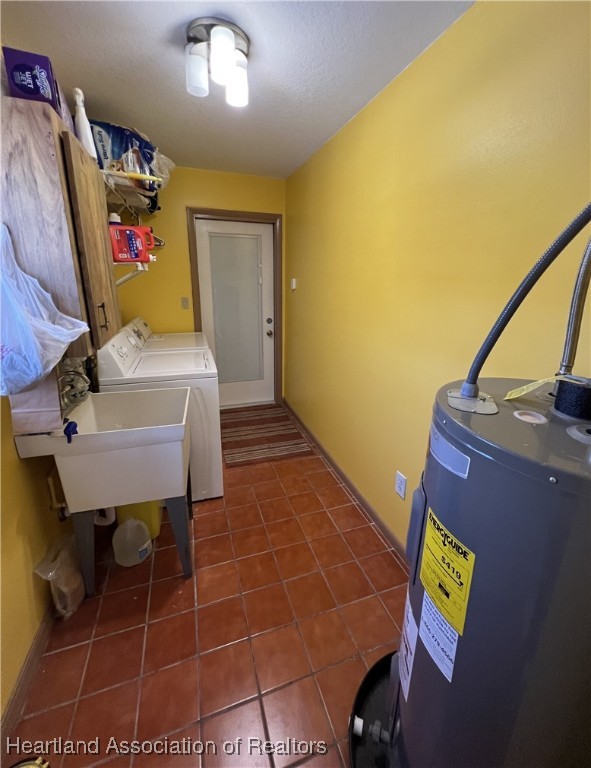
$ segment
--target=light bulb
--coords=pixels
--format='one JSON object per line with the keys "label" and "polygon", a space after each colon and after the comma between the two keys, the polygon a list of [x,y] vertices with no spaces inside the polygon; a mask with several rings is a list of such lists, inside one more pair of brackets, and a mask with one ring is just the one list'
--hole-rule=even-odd
{"label": "light bulb", "polygon": [[249,94],[247,72],[247,60],[245,55],[242,51],[236,50],[235,55],[235,63],[226,86],[226,101],[230,106],[239,107],[243,107],[248,105]]}
{"label": "light bulb", "polygon": [[185,47],[186,83],[187,90],[191,95],[199,97],[204,97],[208,95],[209,91],[207,54],[207,42],[204,42],[195,44],[190,42]]}
{"label": "light bulb", "polygon": [[212,28],[211,33],[211,58],[210,62],[211,70],[211,77],[214,82],[221,85],[227,85],[230,72],[234,65],[235,59],[234,33],[229,28],[219,25]]}

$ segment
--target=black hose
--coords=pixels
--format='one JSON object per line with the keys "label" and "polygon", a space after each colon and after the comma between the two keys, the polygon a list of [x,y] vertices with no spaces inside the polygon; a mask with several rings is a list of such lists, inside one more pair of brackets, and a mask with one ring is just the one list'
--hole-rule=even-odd
{"label": "black hose", "polygon": [[479,391],[477,383],[478,377],[485,362],[505,328],[523,301],[542,275],[564,249],[591,220],[591,202],[576,217],[553,242],[528,273],[514,293],[499,316],[479,350],[471,366],[466,379],[461,389],[461,394],[466,397],[477,397]]}

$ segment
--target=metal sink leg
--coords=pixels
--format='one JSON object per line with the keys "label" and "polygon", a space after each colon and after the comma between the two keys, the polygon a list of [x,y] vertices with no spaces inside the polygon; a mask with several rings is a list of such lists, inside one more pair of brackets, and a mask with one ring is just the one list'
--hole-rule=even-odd
{"label": "metal sink leg", "polygon": [[87,596],[92,596],[95,592],[95,579],[94,526],[94,510],[72,513],[71,518],[72,519],[81,568]]}
{"label": "metal sink leg", "polygon": [[192,515],[192,508],[190,488],[190,482],[187,495],[166,499],[166,505],[170,521],[172,525],[174,535],[177,549],[185,577],[190,577],[193,573],[191,545],[192,538],[190,534],[189,524],[189,520]]}

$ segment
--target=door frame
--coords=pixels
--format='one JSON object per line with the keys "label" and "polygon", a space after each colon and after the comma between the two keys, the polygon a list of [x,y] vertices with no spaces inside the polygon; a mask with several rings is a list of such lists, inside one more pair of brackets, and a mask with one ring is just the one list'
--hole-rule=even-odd
{"label": "door frame", "polygon": [[282,288],[282,240],[283,218],[282,214],[239,211],[205,208],[187,207],[187,215],[192,296],[195,331],[201,331],[202,327],[197,250],[197,241],[195,229],[195,219],[249,223],[271,224],[273,228],[273,295],[274,317],[274,399],[277,404],[282,404],[283,400],[282,388],[283,382],[283,357]]}

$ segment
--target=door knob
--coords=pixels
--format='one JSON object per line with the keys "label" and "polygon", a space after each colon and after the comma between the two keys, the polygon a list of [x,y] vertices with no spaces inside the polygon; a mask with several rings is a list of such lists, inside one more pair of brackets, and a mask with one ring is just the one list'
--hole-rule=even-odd
{"label": "door knob", "polygon": [[273,331],[269,329],[270,330],[267,330],[266,334],[268,337],[272,337],[273,335]]}

